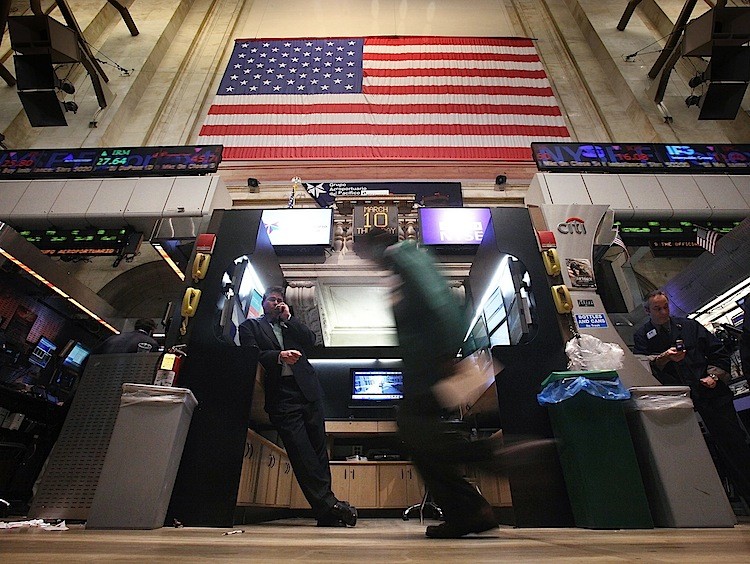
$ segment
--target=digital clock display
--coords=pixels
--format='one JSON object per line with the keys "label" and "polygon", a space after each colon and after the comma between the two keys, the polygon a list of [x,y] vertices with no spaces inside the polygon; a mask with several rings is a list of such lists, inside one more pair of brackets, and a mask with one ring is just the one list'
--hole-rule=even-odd
{"label": "digital clock display", "polygon": [[204,174],[216,172],[221,161],[222,145],[203,146],[126,147],[116,148],[27,150],[0,151],[0,179],[28,178],[32,179],[62,177],[113,177],[159,175],[163,176]]}

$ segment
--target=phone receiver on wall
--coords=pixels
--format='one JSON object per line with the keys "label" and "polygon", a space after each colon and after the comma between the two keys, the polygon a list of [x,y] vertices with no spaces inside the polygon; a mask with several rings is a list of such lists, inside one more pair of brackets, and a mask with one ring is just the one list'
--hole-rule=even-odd
{"label": "phone receiver on wall", "polygon": [[188,287],[185,292],[182,302],[181,310],[182,322],[180,329],[180,334],[185,336],[187,327],[188,320],[195,315],[201,296],[201,290],[190,287]]}
{"label": "phone receiver on wall", "polygon": [[561,314],[567,314],[573,311],[573,302],[568,288],[564,285],[554,285],[551,289],[554,302],[558,313]]}
{"label": "phone receiver on wall", "polygon": [[197,252],[192,267],[192,275],[193,281],[197,283],[200,280],[204,279],[206,275],[210,262],[211,255],[199,252]]}

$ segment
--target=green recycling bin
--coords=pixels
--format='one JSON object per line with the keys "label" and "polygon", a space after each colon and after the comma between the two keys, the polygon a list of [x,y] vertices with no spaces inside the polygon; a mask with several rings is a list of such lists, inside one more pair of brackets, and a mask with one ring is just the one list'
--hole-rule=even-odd
{"label": "green recycling bin", "polygon": [[569,371],[554,372],[542,383],[543,389],[538,396],[539,403],[547,407],[559,454],[576,526],[594,529],[626,529],[653,528],[653,522],[623,407],[630,394],[622,385],[616,371]]}

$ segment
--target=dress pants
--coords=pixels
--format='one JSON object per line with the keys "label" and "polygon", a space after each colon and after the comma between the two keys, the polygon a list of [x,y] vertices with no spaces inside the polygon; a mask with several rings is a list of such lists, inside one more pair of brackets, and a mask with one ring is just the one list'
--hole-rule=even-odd
{"label": "dress pants", "polygon": [[326,515],[337,501],[331,490],[331,476],[326,445],[325,424],[320,400],[312,402],[307,401],[292,376],[284,378],[280,400],[275,406],[266,406],[271,423],[275,426],[282,441],[303,494],[311,506],[315,517],[320,518]]}

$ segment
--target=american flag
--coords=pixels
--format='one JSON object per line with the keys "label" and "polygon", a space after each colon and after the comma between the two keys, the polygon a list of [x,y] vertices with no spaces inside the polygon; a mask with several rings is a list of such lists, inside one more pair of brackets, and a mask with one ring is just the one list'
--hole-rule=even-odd
{"label": "american flag", "polygon": [[276,159],[409,159],[531,160],[531,141],[570,141],[569,134],[532,40],[520,38],[437,37],[370,37],[362,38],[238,40],[197,142],[224,145],[223,160]]}
{"label": "american flag", "polygon": [[704,228],[696,225],[696,240],[697,244],[705,249],[710,253],[715,254],[716,247],[718,240],[722,237],[719,233],[711,229]]}

